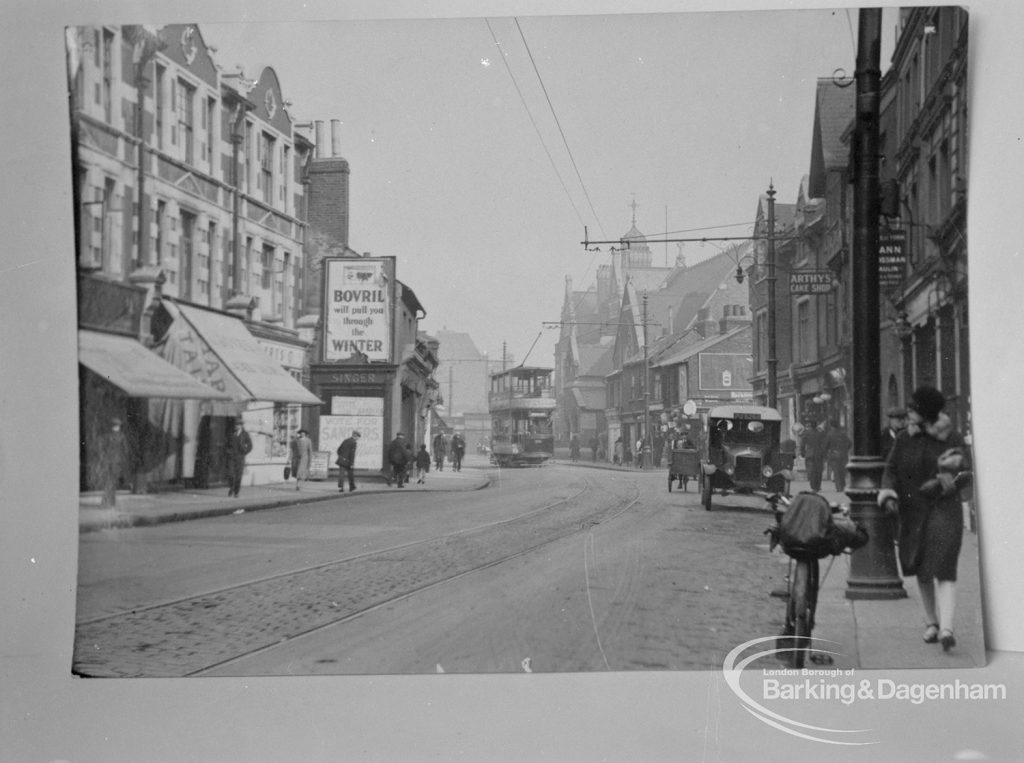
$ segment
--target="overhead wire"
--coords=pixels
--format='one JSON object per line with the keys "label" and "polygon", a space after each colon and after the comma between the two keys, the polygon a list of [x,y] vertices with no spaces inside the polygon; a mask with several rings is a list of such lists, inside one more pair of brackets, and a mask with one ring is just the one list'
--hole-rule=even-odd
{"label": "overhead wire", "polygon": [[563,190],[581,225],[585,223],[561,175],[536,121],[533,116],[528,104],[516,78],[507,60],[499,42],[488,19],[484,20],[503,63],[529,119],[537,135]]}
{"label": "overhead wire", "polygon": [[567,139],[533,55],[519,22],[518,16],[513,18],[525,48],[554,120],[579,183],[593,215],[604,236],[604,232],[585,183],[583,180]]}
{"label": "overhead wire", "polygon": [[[521,103],[535,131],[552,168],[581,226],[585,227],[586,224],[560,172],[515,75],[507,59],[499,41],[489,20],[485,18],[485,23],[495,46],[497,47],[503,63],[517,93]],[[528,55],[562,139],[570,160],[595,219],[604,236],[604,231],[591,200],[552,104],[551,100],[535,62],[521,26],[516,18],[516,26]],[[584,271],[584,279],[593,266],[596,255],[594,255]]]}

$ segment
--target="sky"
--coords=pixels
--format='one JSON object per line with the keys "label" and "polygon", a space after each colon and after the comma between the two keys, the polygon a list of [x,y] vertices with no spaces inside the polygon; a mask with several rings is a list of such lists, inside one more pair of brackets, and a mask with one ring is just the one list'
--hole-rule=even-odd
{"label": "sky", "polygon": [[[585,228],[590,240],[618,240],[633,224],[648,237],[749,235],[759,196],[773,183],[780,203],[793,203],[809,165],[816,79],[854,70],[857,9],[752,12],[549,16],[230,24],[199,24],[205,41],[217,48],[214,60],[228,71],[241,65],[250,79],[268,65],[277,72],[290,116],[298,122],[340,120],[340,154],[350,163],[350,246],[360,252],[397,257],[398,278],[415,291],[427,314],[420,329],[469,332],[480,350],[499,357],[505,342],[509,353],[532,364],[551,365],[558,332],[542,323],[559,321],[567,275],[576,290],[592,286],[597,266],[609,261],[608,246],[590,253],[582,246]],[[691,263],[718,252],[716,245],[691,243],[682,249]],[[676,244],[654,245],[655,265],[675,262]]]}

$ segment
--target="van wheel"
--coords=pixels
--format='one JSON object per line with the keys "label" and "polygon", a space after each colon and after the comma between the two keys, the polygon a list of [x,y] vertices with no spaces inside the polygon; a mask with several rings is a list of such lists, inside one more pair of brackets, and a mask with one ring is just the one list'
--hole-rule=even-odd
{"label": "van wheel", "polygon": [[701,479],[701,499],[705,510],[710,511],[712,503],[712,486],[710,477],[703,475]]}

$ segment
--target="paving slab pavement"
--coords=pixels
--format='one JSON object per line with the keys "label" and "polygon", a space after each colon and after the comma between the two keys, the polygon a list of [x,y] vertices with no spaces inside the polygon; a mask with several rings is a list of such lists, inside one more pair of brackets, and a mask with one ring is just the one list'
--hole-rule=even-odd
{"label": "paving slab pavement", "polygon": [[[903,579],[904,599],[848,599],[846,595],[850,570],[850,555],[836,557],[830,567],[827,559],[821,562],[821,582],[814,637],[834,642],[830,648],[835,651],[833,668],[885,669],[964,668],[981,667],[987,664],[982,614],[978,533],[965,527],[958,571],[955,627],[957,645],[945,654],[939,644],[924,644],[922,636],[925,625],[916,578]],[[576,462],[560,459],[556,462],[583,468],[605,468],[663,477],[665,467],[643,470],[582,458]],[[835,490],[832,481],[823,480],[821,494],[832,503],[849,504],[850,498]],[[802,478],[791,482],[791,493],[810,490],[809,483]]]}

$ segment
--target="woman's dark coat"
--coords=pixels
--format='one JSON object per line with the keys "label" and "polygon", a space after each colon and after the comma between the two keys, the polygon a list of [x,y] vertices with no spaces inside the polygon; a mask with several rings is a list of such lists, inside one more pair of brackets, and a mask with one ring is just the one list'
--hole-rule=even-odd
{"label": "woman's dark coat", "polygon": [[963,533],[963,511],[958,490],[942,498],[928,498],[919,493],[919,486],[936,476],[938,457],[952,446],[965,449],[963,438],[951,429],[937,437],[912,427],[898,435],[889,454],[882,480],[882,487],[895,490],[898,495],[899,509],[899,559],[904,575],[950,581],[956,580],[957,564]]}

